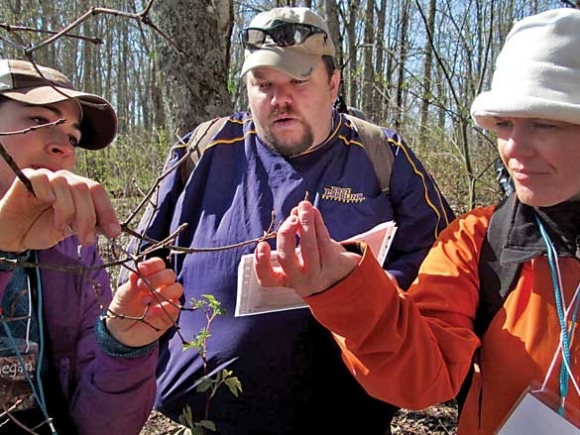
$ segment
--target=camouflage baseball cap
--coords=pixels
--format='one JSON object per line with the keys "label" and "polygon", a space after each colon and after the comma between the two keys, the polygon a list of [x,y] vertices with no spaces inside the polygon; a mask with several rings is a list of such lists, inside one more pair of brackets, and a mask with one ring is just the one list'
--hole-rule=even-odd
{"label": "camouflage baseball cap", "polygon": [[83,114],[81,122],[81,131],[82,135],[79,147],[92,150],[104,148],[114,140],[117,132],[117,116],[111,104],[105,99],[99,96],[75,90],[68,78],[61,73],[51,68],[36,65],[40,73],[31,62],[11,59],[0,59],[0,95],[12,100],[34,105],[44,105],[57,103],[73,97],[81,106]]}

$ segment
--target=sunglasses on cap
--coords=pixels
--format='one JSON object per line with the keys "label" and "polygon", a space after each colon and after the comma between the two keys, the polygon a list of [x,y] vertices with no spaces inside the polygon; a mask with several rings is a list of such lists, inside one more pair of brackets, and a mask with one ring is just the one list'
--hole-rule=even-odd
{"label": "sunglasses on cap", "polygon": [[283,23],[267,29],[257,28],[245,28],[240,33],[240,38],[244,48],[250,50],[260,48],[266,42],[266,38],[270,37],[273,42],[280,47],[287,47],[302,44],[311,36],[317,34],[322,34],[326,35],[325,31],[315,26],[297,23]]}

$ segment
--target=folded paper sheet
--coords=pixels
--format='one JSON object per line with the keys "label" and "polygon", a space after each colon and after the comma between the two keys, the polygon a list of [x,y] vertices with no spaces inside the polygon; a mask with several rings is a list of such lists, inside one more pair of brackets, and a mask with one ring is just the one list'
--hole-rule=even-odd
{"label": "folded paper sheet", "polygon": [[[235,316],[241,316],[274,312],[307,307],[302,298],[295,293],[293,289],[285,287],[265,288],[260,286],[254,271],[254,257],[252,253],[241,257],[238,269],[238,283]],[[397,228],[393,220],[378,225],[370,230],[346,240],[349,241],[363,241],[368,244],[379,263],[383,264],[386,258]],[[275,254],[272,261],[276,262]]]}

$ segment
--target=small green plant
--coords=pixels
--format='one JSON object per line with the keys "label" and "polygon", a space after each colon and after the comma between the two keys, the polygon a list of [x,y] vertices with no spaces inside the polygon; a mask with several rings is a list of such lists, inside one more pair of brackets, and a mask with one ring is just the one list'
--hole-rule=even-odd
{"label": "small green plant", "polygon": [[196,349],[201,357],[203,362],[204,375],[196,381],[194,386],[197,392],[206,394],[206,401],[205,414],[201,420],[196,420],[190,407],[186,406],[178,421],[183,426],[170,433],[173,435],[205,435],[207,430],[215,432],[217,427],[209,418],[210,404],[218,389],[223,385],[227,386],[232,394],[236,397],[242,392],[241,383],[232,371],[225,368],[238,358],[228,361],[210,372],[207,359],[207,341],[211,336],[210,330],[212,322],[219,316],[226,313],[217,299],[212,294],[203,294],[200,300],[193,298],[189,301],[194,310],[201,310],[206,317],[207,323],[206,327],[202,328],[192,341],[184,344],[184,349]]}

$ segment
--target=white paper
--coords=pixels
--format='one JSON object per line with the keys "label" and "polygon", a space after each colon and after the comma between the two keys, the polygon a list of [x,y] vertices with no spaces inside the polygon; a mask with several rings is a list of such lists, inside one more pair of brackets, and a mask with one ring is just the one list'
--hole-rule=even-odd
{"label": "white paper", "polygon": [[[303,300],[293,289],[285,287],[265,288],[259,285],[254,269],[254,254],[248,254],[241,257],[238,269],[238,280],[235,316],[242,316],[303,308],[307,306]],[[393,220],[378,225],[371,230],[348,239],[347,241],[365,241],[379,262],[383,264],[387,255],[397,228]],[[273,264],[277,265],[274,251],[272,257]]]}
{"label": "white paper", "polygon": [[383,265],[385,261],[393,239],[397,228],[393,220],[388,222],[382,223],[365,232],[346,240],[347,241],[360,241],[365,242],[369,245],[379,264]]}
{"label": "white paper", "polygon": [[517,405],[512,413],[508,418],[506,422],[497,433],[497,435],[551,435],[555,434],[560,435],[580,435],[580,429],[576,427],[570,422],[565,419],[535,396],[528,392]]}

